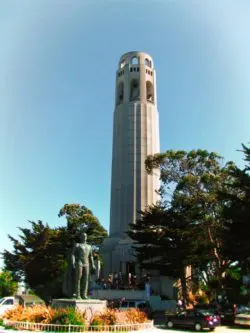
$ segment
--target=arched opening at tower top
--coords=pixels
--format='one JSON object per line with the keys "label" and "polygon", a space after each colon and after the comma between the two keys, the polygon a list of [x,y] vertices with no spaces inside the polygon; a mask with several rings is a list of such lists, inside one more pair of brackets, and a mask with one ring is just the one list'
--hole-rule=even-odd
{"label": "arched opening at tower top", "polygon": [[124,96],[124,84],[125,83],[121,82],[118,84],[117,91],[117,105],[121,104],[123,102]]}
{"label": "arched opening at tower top", "polygon": [[148,81],[146,83],[146,97],[147,101],[152,102],[153,104],[154,100],[154,88],[152,82]]}
{"label": "arched opening at tower top", "polygon": [[137,57],[136,56],[131,59],[131,64],[134,65],[138,65],[139,63],[139,61]]}
{"label": "arched opening at tower top", "polygon": [[133,79],[130,84],[130,101],[139,100],[140,98],[140,94],[139,83],[137,79]]}
{"label": "arched opening at tower top", "polygon": [[152,65],[151,61],[147,58],[145,58],[145,65],[149,67],[152,67]]}

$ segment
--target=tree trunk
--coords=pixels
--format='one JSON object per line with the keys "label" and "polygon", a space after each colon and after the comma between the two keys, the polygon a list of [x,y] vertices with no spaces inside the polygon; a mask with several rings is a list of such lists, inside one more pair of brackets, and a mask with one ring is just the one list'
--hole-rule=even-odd
{"label": "tree trunk", "polygon": [[189,298],[188,293],[186,274],[186,267],[183,267],[182,271],[180,275],[181,286],[182,292],[183,304],[185,308],[189,302]]}

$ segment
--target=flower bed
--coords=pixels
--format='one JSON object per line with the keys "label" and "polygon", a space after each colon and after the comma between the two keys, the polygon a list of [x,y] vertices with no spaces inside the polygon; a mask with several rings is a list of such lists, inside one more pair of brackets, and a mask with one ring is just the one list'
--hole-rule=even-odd
{"label": "flower bed", "polygon": [[88,331],[97,332],[112,332],[131,331],[145,329],[153,327],[153,322],[149,321],[145,313],[137,309],[133,309],[125,311],[121,311],[114,309],[108,309],[102,313],[95,313],[87,317],[86,313],[81,313],[73,308],[55,309],[41,305],[37,305],[33,307],[26,307],[18,306],[8,311],[3,315],[5,327],[21,330],[43,331],[58,332],[84,332]]}

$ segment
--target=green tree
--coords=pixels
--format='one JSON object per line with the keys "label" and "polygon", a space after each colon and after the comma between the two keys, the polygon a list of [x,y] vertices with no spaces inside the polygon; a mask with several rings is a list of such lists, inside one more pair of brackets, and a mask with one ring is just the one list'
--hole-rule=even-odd
{"label": "green tree", "polygon": [[107,232],[100,223],[98,219],[93,215],[92,211],[85,206],[81,206],[80,204],[65,204],[60,210],[58,216],[60,217],[65,216],[67,223],[67,231],[69,232],[69,236],[71,240],[71,244],[75,241],[75,237],[80,231],[85,232],[88,236],[88,242],[94,247],[97,252],[99,247],[102,243],[104,239],[108,236]]}
{"label": "green tree", "polygon": [[3,254],[6,269],[12,271],[16,279],[20,281],[22,280],[38,295],[46,300],[50,297],[57,297],[61,296],[61,288],[63,271],[66,267],[66,263],[65,259],[68,245],[66,235],[65,228],[59,228],[53,229],[46,225],[41,221],[29,221],[32,228],[19,228],[20,232],[19,239],[16,239],[9,235],[9,237],[13,244],[13,252],[5,250]]}
{"label": "green tree", "polygon": [[140,266],[148,270],[158,270],[162,275],[166,275],[175,278],[180,278],[183,298],[187,301],[188,297],[186,278],[186,267],[191,264],[190,259],[193,250],[190,245],[192,241],[193,230],[193,226],[189,224],[184,215],[179,214],[171,209],[166,209],[165,205],[158,204],[158,205],[149,207],[146,211],[141,212],[141,219],[135,224],[131,224],[128,234],[136,243],[135,246],[136,256]]}
{"label": "green tree", "polygon": [[11,296],[15,294],[16,294],[18,288],[18,284],[14,279],[11,273],[7,271],[4,271],[0,273],[0,297]]}
{"label": "green tree", "polygon": [[12,252],[5,250],[3,254],[6,269],[12,271],[16,280],[23,279],[34,292],[45,300],[49,300],[52,297],[58,297],[62,296],[62,284],[63,274],[67,266],[67,256],[74,243],[77,239],[79,231],[83,230],[88,234],[92,244],[97,250],[103,239],[107,234],[105,230],[100,224],[96,217],[84,206],[75,204],[71,205],[66,205],[59,211],[59,216],[66,216],[67,225],[59,228],[52,228],[40,221],[30,221],[31,228],[19,228],[21,233],[18,240],[9,235],[10,240],[12,241],[14,250]]}
{"label": "green tree", "polygon": [[249,243],[250,235],[250,148],[242,144],[242,151],[244,154],[244,158],[247,163],[243,170],[236,168],[230,173],[234,179],[234,182],[228,184],[228,190],[222,193],[222,197],[224,201],[224,209],[223,211],[226,221],[227,232],[226,237],[226,251],[231,260],[239,262],[243,274],[250,274],[250,241]]}
{"label": "green tree", "polygon": [[[148,157],[146,161],[146,168],[149,173],[152,173],[154,169],[160,168],[162,185],[160,192],[164,208],[165,224],[167,228],[163,234],[164,242],[167,240],[170,246],[164,245],[158,251],[161,255],[161,264],[163,265],[167,258],[173,258],[172,265],[178,260],[178,256],[169,250],[175,248],[175,252],[182,254],[181,261],[179,257],[179,270],[178,274],[182,281],[182,291],[185,297],[186,290],[185,282],[183,274],[185,265],[192,265],[200,279],[206,277],[207,281],[216,279],[218,288],[222,288],[223,277],[230,263],[224,253],[223,246],[224,220],[222,214],[222,203],[219,199],[218,192],[224,188],[225,181],[231,178],[229,171],[236,167],[231,162],[222,167],[222,158],[216,153],[210,153],[204,150],[193,150],[189,152],[181,151],[173,151],[171,150],[164,153]],[[159,216],[154,217],[152,212],[151,220],[155,223]],[[143,241],[139,240],[140,245],[136,250],[139,254]],[[131,237],[136,240],[138,231],[136,231]],[[148,239],[151,243],[152,232]],[[172,246],[169,242],[168,236],[172,241]],[[179,236],[179,238],[173,238],[173,235]],[[168,266],[171,272],[171,265]]]}

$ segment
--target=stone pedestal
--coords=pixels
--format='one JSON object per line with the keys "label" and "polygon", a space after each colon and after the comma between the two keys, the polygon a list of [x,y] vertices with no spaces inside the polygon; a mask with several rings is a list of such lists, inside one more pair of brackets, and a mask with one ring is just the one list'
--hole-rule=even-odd
{"label": "stone pedestal", "polygon": [[75,308],[75,309],[81,311],[79,312],[89,313],[93,314],[97,312],[102,312],[106,310],[107,306],[107,300],[93,299],[53,299],[52,303],[52,307],[55,308],[66,308],[70,307]]}

